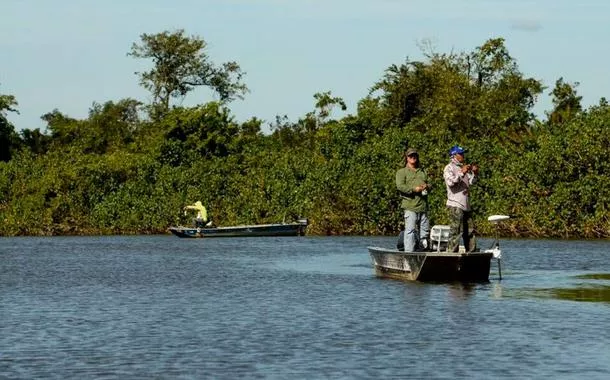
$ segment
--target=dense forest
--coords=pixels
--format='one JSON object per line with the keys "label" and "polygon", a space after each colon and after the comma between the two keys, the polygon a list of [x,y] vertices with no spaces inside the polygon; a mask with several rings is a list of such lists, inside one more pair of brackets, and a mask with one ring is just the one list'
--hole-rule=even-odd
{"label": "dense forest", "polygon": [[[244,74],[237,62],[217,64],[208,56],[205,39],[178,31],[142,35],[127,54],[150,63],[150,71],[136,73],[141,85],[151,93],[150,104],[132,98],[93,103],[86,119],[75,119],[55,109],[40,117],[48,124],[45,130],[18,129],[8,121],[9,112],[18,112],[18,98],[0,93],[0,236],[35,235],[165,233],[170,225],[187,222],[181,212],[185,205],[200,199],[217,225],[272,223],[308,217],[310,234],[397,234],[402,217],[394,181],[396,172],[403,164],[402,154],[407,144],[419,150],[422,162],[433,182],[430,213],[433,224],[447,223],[442,168],[448,161],[448,148],[457,143],[468,148],[467,160],[481,165],[480,180],[471,192],[477,229],[485,235],[492,231],[485,218],[491,214],[507,214],[515,217],[501,228],[504,236],[579,238],[610,238],[610,163],[607,159],[610,142],[610,106],[603,97],[597,105],[583,109],[576,84],[558,78],[553,88],[545,88],[540,80],[523,75],[501,38],[487,40],[470,52],[444,53],[422,48],[422,60],[390,65],[353,112],[337,120],[332,111],[346,108],[344,101],[327,90],[313,95],[311,111],[295,121],[279,116],[269,125],[270,133],[262,133],[263,121],[256,118],[240,123],[231,115],[230,102],[248,95]],[[204,87],[216,94],[215,100],[191,107],[176,106],[195,89]],[[547,90],[552,95],[553,107],[542,121],[531,111],[538,97]]]}

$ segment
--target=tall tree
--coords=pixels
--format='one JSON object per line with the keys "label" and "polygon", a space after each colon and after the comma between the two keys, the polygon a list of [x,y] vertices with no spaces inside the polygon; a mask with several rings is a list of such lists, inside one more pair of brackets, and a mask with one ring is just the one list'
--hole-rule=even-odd
{"label": "tall tree", "polygon": [[21,134],[22,136],[24,146],[28,148],[32,153],[37,154],[43,154],[47,153],[51,143],[52,139],[49,135],[42,133],[39,128],[33,130],[27,129],[22,130]]}
{"label": "tall tree", "polygon": [[516,61],[510,56],[502,38],[489,40],[469,54],[463,53],[442,54],[431,51],[424,51],[427,62],[408,61],[400,66],[392,65],[387,69],[383,79],[372,87],[371,97],[378,93],[379,103],[389,119],[385,124],[403,127],[410,124],[430,138],[433,134],[442,140],[453,140],[456,135],[468,138],[501,134],[513,138],[527,130],[534,119],[531,109],[542,90],[542,83],[532,78],[526,78],[519,71]]}
{"label": "tall tree", "polygon": [[569,120],[578,113],[582,111],[581,101],[582,97],[577,95],[576,86],[577,88],[580,82],[570,83],[564,82],[563,77],[561,77],[556,81],[554,89],[551,92],[554,108],[548,115],[548,120],[551,125],[556,125],[561,124]]}
{"label": "tall tree", "polygon": [[371,87],[371,94],[378,92],[380,93],[379,97],[383,105],[389,112],[390,123],[399,126],[403,126],[421,113],[421,104],[424,98],[429,97],[433,90],[431,83],[431,79],[426,70],[426,64],[422,62],[408,60],[399,66],[395,64],[386,69],[384,77]]}
{"label": "tall tree", "polygon": [[488,40],[482,45],[476,48],[475,51],[468,56],[468,64],[469,73],[475,77],[477,86],[482,86],[496,83],[508,73],[515,73],[517,69],[516,61],[510,55],[504,43],[506,41],[502,38],[494,38]]}
{"label": "tall tree", "polygon": [[54,110],[41,116],[41,119],[47,123],[47,129],[50,133],[52,141],[52,145],[57,146],[70,146],[75,141],[80,139],[79,121],[61,113],[58,109],[54,109]]}
{"label": "tall tree", "polygon": [[344,112],[347,108],[347,107],[344,101],[341,97],[333,97],[330,90],[326,92],[313,94],[316,101],[315,106],[315,110],[306,114],[304,119],[300,120],[306,130],[310,132],[314,132],[320,128],[329,118],[332,112],[333,108],[338,107]]}
{"label": "tall tree", "polygon": [[16,132],[14,127],[8,120],[6,116],[8,112],[14,112],[18,113],[17,109],[15,108],[18,104],[14,96],[12,95],[0,95],[0,161],[9,161],[11,158],[14,151],[19,148],[21,140]]}
{"label": "tall tree", "polygon": [[153,109],[156,116],[163,115],[169,110],[171,98],[183,99],[186,95],[197,87],[202,86],[209,87],[218,94],[221,103],[229,102],[237,98],[242,99],[248,89],[241,81],[244,74],[238,64],[234,62],[227,62],[218,66],[213,63],[206,52],[207,43],[202,38],[195,36],[186,36],[183,29],[171,33],[167,31],[155,34],[141,34],[141,44],[134,43],[128,55],[137,58],[152,59],[154,66],[149,72],[135,72],[140,78],[140,84],[152,93],[154,100]]}

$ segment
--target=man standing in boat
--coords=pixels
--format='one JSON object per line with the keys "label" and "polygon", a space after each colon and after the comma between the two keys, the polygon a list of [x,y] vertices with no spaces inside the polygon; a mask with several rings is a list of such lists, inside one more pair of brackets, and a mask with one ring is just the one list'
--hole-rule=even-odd
{"label": "man standing in boat", "polygon": [[429,187],[427,174],[420,166],[419,156],[417,150],[413,148],[408,148],[404,154],[405,166],[397,171],[396,176],[396,186],[401,195],[402,200],[401,205],[404,210],[405,231],[404,232],[404,251],[411,252],[418,250],[424,250],[428,248],[428,240],[430,229],[428,215],[428,203],[427,194]]}
{"label": "man standing in boat", "polygon": [[207,211],[200,201],[196,201],[193,205],[189,205],[184,207],[185,216],[187,214],[187,210],[193,210],[197,211],[197,214],[195,220],[195,226],[198,228],[202,228],[208,220]]}
{"label": "man standing in boat", "polygon": [[464,156],[466,150],[458,145],[454,145],[449,152],[451,158],[449,164],[445,166],[443,175],[447,190],[447,204],[450,220],[450,233],[448,245],[448,252],[459,252],[460,233],[463,240],[464,246],[467,251],[475,250],[474,241],[471,248],[471,241],[468,228],[469,220],[473,218],[469,200],[469,188],[476,181],[479,170],[478,164],[466,164]]}

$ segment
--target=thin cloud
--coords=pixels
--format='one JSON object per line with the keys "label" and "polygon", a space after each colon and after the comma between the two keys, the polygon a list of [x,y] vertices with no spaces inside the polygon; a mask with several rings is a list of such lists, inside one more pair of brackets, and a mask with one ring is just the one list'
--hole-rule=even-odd
{"label": "thin cloud", "polygon": [[536,20],[532,20],[520,19],[518,20],[512,20],[511,23],[511,29],[516,30],[520,30],[530,32],[535,32],[539,31],[542,27],[539,21]]}

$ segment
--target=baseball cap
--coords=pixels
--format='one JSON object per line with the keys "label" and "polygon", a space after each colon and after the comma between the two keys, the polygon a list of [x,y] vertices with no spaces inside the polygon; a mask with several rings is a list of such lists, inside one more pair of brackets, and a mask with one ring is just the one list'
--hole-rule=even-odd
{"label": "baseball cap", "polygon": [[416,149],[414,148],[409,148],[408,150],[407,148],[406,155],[409,156],[414,154],[418,155],[418,153]]}
{"label": "baseball cap", "polygon": [[449,151],[449,155],[452,156],[456,155],[457,154],[461,154],[463,155],[467,150],[464,148],[458,145],[454,145]]}

